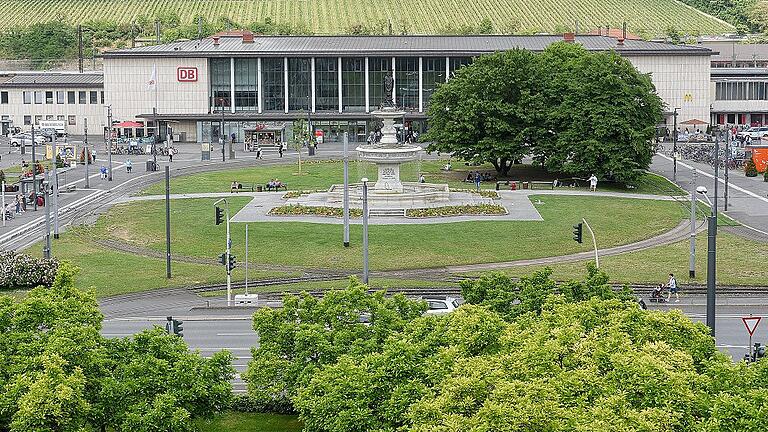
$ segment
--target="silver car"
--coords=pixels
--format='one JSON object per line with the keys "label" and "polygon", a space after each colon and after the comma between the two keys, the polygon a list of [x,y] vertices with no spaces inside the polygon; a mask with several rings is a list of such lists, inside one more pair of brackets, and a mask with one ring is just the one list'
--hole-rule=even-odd
{"label": "silver car", "polygon": [[[22,133],[10,136],[10,143],[12,146],[19,147],[22,145],[27,146],[32,146],[32,137],[30,133]],[[36,145],[42,145],[47,141],[45,137],[41,135],[36,134],[34,140]]]}

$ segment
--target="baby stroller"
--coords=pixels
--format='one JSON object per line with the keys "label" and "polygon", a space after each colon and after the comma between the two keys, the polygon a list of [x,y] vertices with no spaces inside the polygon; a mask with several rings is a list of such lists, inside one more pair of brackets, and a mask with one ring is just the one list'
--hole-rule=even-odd
{"label": "baby stroller", "polygon": [[661,285],[656,286],[651,293],[650,301],[652,302],[663,303],[667,302],[667,298],[665,297],[663,292],[665,287],[663,284],[659,284]]}

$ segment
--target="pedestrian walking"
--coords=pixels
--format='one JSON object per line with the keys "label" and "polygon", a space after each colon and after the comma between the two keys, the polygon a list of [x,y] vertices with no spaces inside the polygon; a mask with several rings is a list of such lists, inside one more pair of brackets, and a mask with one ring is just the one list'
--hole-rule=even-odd
{"label": "pedestrian walking", "polygon": [[170,148],[168,153],[169,159],[169,163],[172,163],[173,159],[173,150],[171,149]]}
{"label": "pedestrian walking", "polygon": [[103,164],[100,169],[101,179],[106,179],[107,177],[107,170],[105,166]]}
{"label": "pedestrian walking", "polygon": [[676,299],[675,302],[679,302],[679,289],[677,285],[676,279],[672,273],[670,273],[669,276],[668,286],[669,290],[667,301],[671,300],[672,293],[673,295],[674,293]]}
{"label": "pedestrian walking", "polygon": [[590,186],[590,191],[591,191],[595,192],[597,186],[598,180],[594,173],[588,179]]}
{"label": "pedestrian walking", "polygon": [[474,180],[477,192],[478,191],[480,191],[481,187],[482,177],[479,171],[475,173],[475,175]]}
{"label": "pedestrian walking", "polygon": [[22,199],[21,199],[19,194],[17,194],[15,198],[15,213],[20,214],[21,212],[21,203]]}
{"label": "pedestrian walking", "polygon": [[278,147],[279,157],[282,158],[283,156],[283,145],[281,144],[280,143]]}
{"label": "pedestrian walking", "polygon": [[260,146],[261,145],[257,145],[256,150],[256,158],[258,159],[262,159],[262,150]]}
{"label": "pedestrian walking", "polygon": [[125,164],[128,175],[129,174],[132,172],[132,161],[128,157]]}
{"label": "pedestrian walking", "polygon": [[95,148],[91,150],[92,158],[92,163],[95,163],[96,159],[96,150]]}

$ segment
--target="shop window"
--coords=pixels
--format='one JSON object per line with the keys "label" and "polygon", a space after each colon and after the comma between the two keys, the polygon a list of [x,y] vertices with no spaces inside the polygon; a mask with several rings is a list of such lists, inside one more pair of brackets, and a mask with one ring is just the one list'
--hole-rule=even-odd
{"label": "shop window", "polygon": [[71,115],[69,116],[68,117],[68,125],[72,126],[76,125],[76,116],[72,115]]}
{"label": "shop window", "polygon": [[23,124],[26,125],[31,125],[32,123],[32,116],[30,115],[25,115],[23,118]]}
{"label": "shop window", "polygon": [[34,123],[35,125],[39,125],[43,118],[42,115],[35,115],[34,118]]}

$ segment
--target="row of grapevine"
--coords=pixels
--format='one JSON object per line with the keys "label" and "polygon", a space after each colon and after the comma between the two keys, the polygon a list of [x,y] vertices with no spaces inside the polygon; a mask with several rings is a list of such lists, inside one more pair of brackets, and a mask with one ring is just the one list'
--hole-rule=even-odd
{"label": "row of grapevine", "polygon": [[578,19],[581,29],[590,29],[602,25],[619,26],[624,20],[629,23],[630,29],[651,35],[661,34],[670,26],[686,33],[719,33],[734,30],[730,25],[674,0],[381,0],[98,0],[0,0],[0,28],[61,19],[73,23],[91,20],[103,20],[127,23],[141,16],[152,17],[161,12],[170,11],[177,13],[183,22],[191,22],[198,14],[213,20],[225,15],[236,22],[246,23],[270,18],[275,22],[289,23],[293,27],[320,34],[345,33],[352,25],[380,24],[391,21],[394,32],[423,33],[435,33],[446,29],[476,26],[483,19],[490,19],[496,30],[505,32],[556,31],[573,27]]}

